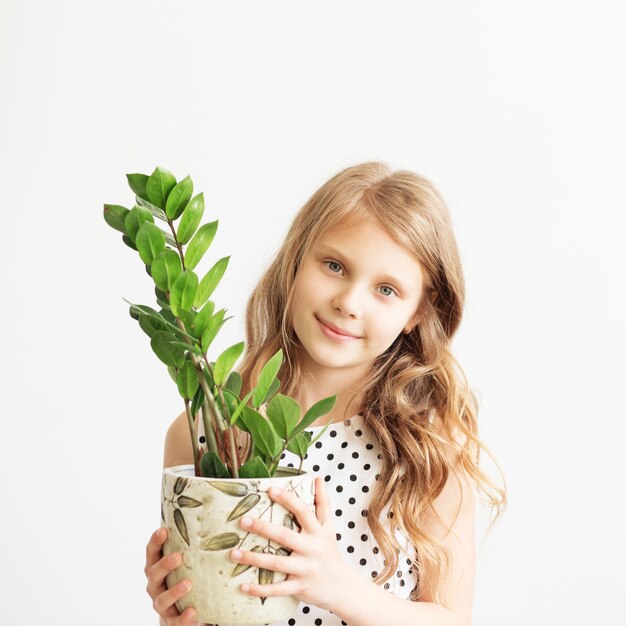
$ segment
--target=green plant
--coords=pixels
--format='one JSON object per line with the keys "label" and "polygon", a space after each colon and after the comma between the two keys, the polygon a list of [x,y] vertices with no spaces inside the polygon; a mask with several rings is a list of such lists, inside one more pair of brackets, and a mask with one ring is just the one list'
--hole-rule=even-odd
{"label": "green plant", "polygon": [[[299,474],[308,448],[322,435],[328,425],[313,440],[306,428],[316,420],[332,410],[337,396],[321,399],[301,417],[301,408],[295,400],[279,393],[280,382],[277,376],[283,361],[282,349],[275,353],[264,365],[254,388],[241,398],[242,379],[233,368],[246,347],[242,341],[223,351],[213,363],[207,359],[207,352],[226,320],[226,308],[215,312],[215,303],[209,299],[226,270],[230,257],[219,259],[201,280],[194,271],[215,237],[218,220],[200,225],[205,206],[203,192],[193,196],[193,184],[189,175],[178,182],[169,170],[157,167],[151,175],[127,174],[128,183],[135,195],[136,205],[130,210],[120,205],[104,204],[104,218],[108,225],[121,233],[124,243],[137,252],[154,284],[158,310],[145,305],[130,303],[130,314],[149,337],[152,350],[166,366],[184,401],[193,449],[195,476],[226,478],[270,477],[276,473],[282,453],[287,449],[300,457]],[[246,459],[239,458],[233,428],[249,432],[251,439]],[[200,457],[194,418],[199,410],[202,418],[207,441],[207,452]],[[154,218],[164,223],[170,232],[161,230]],[[266,417],[259,412],[264,409]]]}

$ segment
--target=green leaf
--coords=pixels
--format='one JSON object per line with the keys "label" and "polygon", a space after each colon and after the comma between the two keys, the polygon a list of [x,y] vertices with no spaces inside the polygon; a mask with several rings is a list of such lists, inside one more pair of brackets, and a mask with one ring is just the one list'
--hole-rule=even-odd
{"label": "green leaf", "polygon": [[242,379],[240,374],[236,371],[232,371],[229,376],[224,386],[227,389],[231,391],[236,395],[239,396],[242,386]]}
{"label": "green leaf", "polygon": [[216,220],[200,227],[189,243],[185,255],[185,267],[192,270],[198,263],[209,247],[212,242],[217,230],[218,221]]}
{"label": "green leaf", "polygon": [[170,376],[175,383],[177,383],[177,373],[176,368],[172,367],[173,366],[168,366],[168,372]]}
{"label": "green leaf", "polygon": [[125,222],[124,222],[127,235],[136,244],[136,237],[137,233],[143,224],[147,222],[154,223],[154,219],[151,213],[145,208],[136,205],[134,208],[129,211],[125,218]]}
{"label": "green leaf", "polygon": [[123,298],[124,301],[131,305],[129,311],[132,318],[138,321],[140,314],[145,313],[159,320],[167,323],[170,331],[171,332],[180,338],[188,338],[193,341],[195,338],[189,335],[178,327],[178,326],[170,320],[172,319],[176,320],[170,312],[158,312],[146,305],[136,305]]}
{"label": "green leaf", "polygon": [[283,356],[282,349],[280,349],[265,363],[259,376],[258,384],[256,386],[252,401],[255,408],[259,408],[267,394],[282,364]]}
{"label": "green leaf", "polygon": [[163,210],[155,206],[147,200],[142,198],[139,196],[135,196],[137,205],[141,206],[149,210],[153,216],[167,223],[167,216]]}
{"label": "green leaf", "polygon": [[218,455],[212,451],[204,453],[200,462],[200,468],[203,477],[214,478],[231,478],[230,473]]}
{"label": "green leaf", "polygon": [[146,185],[149,178],[147,175],[138,173],[134,173],[130,174],[126,174],[127,180],[130,187],[133,192],[142,199],[149,200],[146,192]]}
{"label": "green leaf", "polygon": [[279,389],[281,383],[279,379],[275,378],[270,387],[262,403],[263,404],[265,404],[270,401],[270,400]]}
{"label": "green leaf", "polygon": [[190,270],[184,270],[176,279],[171,287],[170,294],[170,306],[174,315],[178,315],[179,309],[190,311],[193,306],[194,300],[198,286],[198,279],[196,274]]}
{"label": "green leaf", "polygon": [[204,352],[207,352],[210,345],[225,322],[224,317],[226,310],[221,308],[211,319],[206,329],[202,334],[201,345]]}
{"label": "green leaf", "polygon": [[125,234],[126,232],[124,220],[129,211],[128,209],[120,205],[104,204],[103,216],[108,225],[117,230]]}
{"label": "green leaf", "polygon": [[262,460],[257,457],[253,457],[238,469],[239,478],[260,478],[271,477],[270,471]]}
{"label": "green leaf", "polygon": [[287,450],[295,454],[303,460],[307,452],[308,447],[308,443],[304,433],[300,432],[297,436],[290,440],[288,445]]}
{"label": "green leaf", "polygon": [[194,396],[199,386],[199,381],[197,372],[195,367],[191,361],[186,360],[182,368],[179,370],[176,381],[181,396],[185,399],[192,399]]}
{"label": "green leaf", "polygon": [[151,347],[160,360],[167,365],[175,367],[180,369],[185,363],[183,348],[179,345],[180,343],[174,335],[165,331],[157,331],[151,339]]}
{"label": "green leaf", "polygon": [[286,441],[290,438],[292,432],[299,420],[301,411],[299,404],[291,398],[282,394],[278,394],[267,404],[267,414],[276,432],[280,438]]}
{"label": "green leaf", "polygon": [[165,237],[163,232],[154,224],[150,222],[145,222],[140,228],[136,236],[135,243],[138,249],[142,261],[148,265],[151,264],[155,256],[165,249]]}
{"label": "green leaf", "polygon": [[228,375],[243,351],[245,346],[245,342],[240,342],[233,345],[228,348],[218,356],[214,370],[214,380],[216,385],[221,385]]}
{"label": "green leaf", "polygon": [[318,418],[329,413],[331,411],[335,404],[337,396],[333,395],[317,402],[307,411],[302,419],[294,429],[292,433],[292,437],[306,428]]}
{"label": "green leaf", "polygon": [[165,210],[168,196],[176,184],[176,180],[172,173],[162,167],[157,167],[146,182],[146,190],[147,200],[159,208]]}
{"label": "green leaf", "polygon": [[210,300],[197,314],[191,327],[190,325],[190,331],[196,338],[200,339],[210,323],[213,315],[214,307],[214,303]]}
{"label": "green leaf", "polygon": [[152,277],[158,288],[164,292],[170,291],[173,284],[182,272],[182,267],[179,255],[171,249],[164,249],[153,259],[151,267]]}
{"label": "green leaf", "polygon": [[200,409],[204,401],[204,394],[203,390],[201,386],[199,386],[193,398],[191,406],[191,414],[195,417],[197,413]]}
{"label": "green leaf", "polygon": [[209,298],[219,283],[229,263],[230,255],[217,261],[200,282],[194,305],[197,309],[205,303]]}
{"label": "green leaf", "polygon": [[173,188],[167,197],[166,206],[165,208],[167,217],[171,220],[176,220],[182,213],[186,207],[193,193],[193,183],[190,177],[187,176],[173,187]]}
{"label": "green leaf", "polygon": [[152,316],[143,313],[139,315],[138,321],[140,326],[145,333],[151,338],[158,331],[169,331],[168,323],[163,320],[160,320]]}
{"label": "green leaf", "polygon": [[122,238],[123,242],[128,246],[137,252],[137,248],[134,243],[127,234],[124,234]]}
{"label": "green leaf", "polygon": [[253,392],[252,389],[241,401],[233,413],[231,413],[230,420],[230,425],[235,425],[239,416],[243,410],[244,407],[247,403]]}
{"label": "green leaf", "polygon": [[204,197],[202,192],[191,199],[191,200],[183,211],[182,216],[178,225],[177,234],[178,241],[182,244],[186,244],[192,237],[199,225],[205,208]]}
{"label": "green leaf", "polygon": [[255,446],[260,450],[262,454],[270,458],[276,457],[282,449],[281,441],[275,432],[272,424],[259,413],[248,406],[244,406],[241,414],[239,420],[245,424],[247,430],[252,436]]}

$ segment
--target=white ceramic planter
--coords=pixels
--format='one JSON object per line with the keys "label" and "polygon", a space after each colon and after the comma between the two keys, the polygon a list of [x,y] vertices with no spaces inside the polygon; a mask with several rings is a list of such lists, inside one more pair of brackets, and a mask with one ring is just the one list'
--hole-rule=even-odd
{"label": "white ceramic planter", "polygon": [[288,550],[277,543],[242,529],[238,521],[244,514],[298,529],[297,522],[291,512],[270,498],[266,491],[272,486],[293,491],[314,511],[314,476],[310,474],[294,474],[291,468],[279,468],[273,478],[225,479],[195,477],[193,465],[182,465],[164,469],[162,483],[162,525],[168,528],[168,541],[164,544],[163,553],[180,552],[183,557],[183,563],[168,575],[166,580],[168,589],[185,578],[192,580],[192,590],[175,603],[180,612],[191,606],[196,610],[198,621],[210,624],[263,624],[284,620],[290,617],[298,605],[298,600],[293,596],[281,596],[262,598],[243,593],[239,588],[243,582],[259,582],[266,584],[285,580],[285,575],[235,563],[229,556],[234,547],[288,555]]}

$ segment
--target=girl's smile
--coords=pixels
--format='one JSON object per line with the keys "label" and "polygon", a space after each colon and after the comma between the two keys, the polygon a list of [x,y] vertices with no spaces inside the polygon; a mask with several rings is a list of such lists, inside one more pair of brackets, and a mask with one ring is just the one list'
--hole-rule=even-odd
{"label": "girl's smile", "polygon": [[342,330],[338,327],[327,322],[316,315],[316,319],[317,319],[323,332],[327,336],[331,339],[337,341],[355,341],[361,338],[360,337]]}

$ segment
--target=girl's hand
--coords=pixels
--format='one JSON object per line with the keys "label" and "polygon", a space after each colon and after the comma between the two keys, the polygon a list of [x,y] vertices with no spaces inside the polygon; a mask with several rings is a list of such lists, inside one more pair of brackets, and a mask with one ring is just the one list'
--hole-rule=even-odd
{"label": "girl's hand", "polygon": [[241,590],[250,595],[263,597],[293,595],[302,601],[329,610],[338,602],[347,577],[353,573],[340,557],[332,517],[331,505],[321,478],[315,477],[315,497],[316,513],[312,512],[300,498],[290,491],[269,489],[269,496],[295,514],[301,528],[300,532],[277,524],[244,516],[240,521],[242,528],[280,544],[293,552],[288,556],[283,556],[243,550],[232,550],[231,557],[235,562],[288,574],[284,581],[271,584],[242,584]]}
{"label": "girl's hand", "polygon": [[[186,578],[171,589],[167,588],[165,580],[167,574],[179,566],[182,562],[180,553],[173,553],[164,558],[162,552],[162,545],[166,541],[168,532],[167,528],[159,528],[151,537],[146,547],[146,565],[144,571],[148,581],[146,589],[153,602],[153,608],[160,615],[161,623],[167,626],[196,626],[200,624],[194,621],[196,611],[188,607],[182,615],[175,605],[175,601],[188,593],[191,588],[191,582]],[[188,590],[182,587],[185,582],[189,584]]]}

